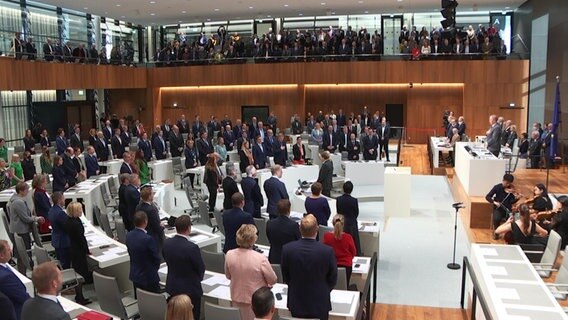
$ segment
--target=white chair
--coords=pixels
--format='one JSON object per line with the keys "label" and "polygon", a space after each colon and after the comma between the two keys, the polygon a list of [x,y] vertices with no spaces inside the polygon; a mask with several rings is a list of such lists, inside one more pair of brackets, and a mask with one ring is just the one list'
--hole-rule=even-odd
{"label": "white chair", "polygon": [[204,313],[205,319],[210,320],[241,320],[239,308],[228,307],[224,307],[217,305],[215,305],[209,302],[205,302]]}
{"label": "white chair", "polygon": [[121,297],[116,278],[102,275],[97,272],[93,272],[93,276],[95,291],[98,298],[99,304],[102,311],[122,319],[131,319],[139,315],[138,305],[137,301],[133,301],[127,297],[125,298]]}
{"label": "white chair", "polygon": [[137,294],[139,310],[140,318],[144,320],[163,320],[166,313],[167,307],[166,297],[162,294],[152,293],[141,289],[137,289]]}

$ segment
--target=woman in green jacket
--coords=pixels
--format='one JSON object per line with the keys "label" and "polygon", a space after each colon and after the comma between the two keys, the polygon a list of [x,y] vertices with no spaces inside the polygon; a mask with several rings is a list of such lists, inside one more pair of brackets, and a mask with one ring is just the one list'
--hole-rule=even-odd
{"label": "woman in green jacket", "polygon": [[139,150],[135,153],[135,164],[138,168],[138,172],[141,184],[143,185],[150,182],[150,175],[148,165],[146,160],[145,160],[143,151],[141,149],[137,149]]}
{"label": "woman in green jacket", "polygon": [[44,146],[43,149],[42,156],[41,154],[40,160],[41,170],[43,174],[50,174],[52,173],[53,165],[53,160],[51,157],[50,153],[49,148],[48,148]]}
{"label": "woman in green jacket", "polygon": [[15,186],[18,182],[22,181],[26,181],[24,180],[23,169],[20,160],[20,158],[18,154],[14,154],[12,157],[12,161],[10,165],[10,167],[13,171],[14,174],[12,178],[12,186]]}

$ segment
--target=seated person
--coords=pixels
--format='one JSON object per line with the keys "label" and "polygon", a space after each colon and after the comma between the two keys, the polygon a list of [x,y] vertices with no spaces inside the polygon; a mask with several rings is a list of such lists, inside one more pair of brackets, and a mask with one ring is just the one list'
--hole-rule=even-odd
{"label": "seated person", "polygon": [[528,205],[525,204],[521,205],[519,211],[520,217],[516,222],[512,216],[503,224],[496,229],[495,233],[499,235],[504,235],[511,231],[512,238],[510,242],[517,244],[546,244],[546,237],[548,233],[545,229],[538,225],[535,221],[537,214],[530,211]]}

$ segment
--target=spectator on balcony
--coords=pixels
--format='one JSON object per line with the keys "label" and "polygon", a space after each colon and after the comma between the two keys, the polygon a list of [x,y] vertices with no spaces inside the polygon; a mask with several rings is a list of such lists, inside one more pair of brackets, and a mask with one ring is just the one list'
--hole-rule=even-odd
{"label": "spectator on balcony", "polygon": [[424,55],[429,55],[431,52],[431,48],[428,40],[424,38],[423,43],[421,50],[421,54]]}
{"label": "spectator on balcony", "polygon": [[452,52],[452,48],[449,42],[449,40],[450,39],[446,38],[442,40],[444,41],[443,42],[440,48],[440,53],[448,54]]}
{"label": "spectator on balcony", "polygon": [[69,42],[66,42],[64,46],[62,48],[62,61],[67,62],[72,62],[73,60],[73,51]]}
{"label": "spectator on balcony", "polygon": [[464,48],[463,44],[462,44],[460,39],[456,37],[456,42],[453,46],[452,53],[457,54],[463,54],[464,52]]}
{"label": "spectator on balcony", "polygon": [[21,39],[21,34],[20,32],[16,32],[15,35],[12,45],[12,49],[15,55],[16,60],[20,60],[21,59],[24,47],[23,47]]}
{"label": "spectator on balcony", "polygon": [[492,45],[489,37],[485,37],[484,40],[484,42],[481,47],[481,52],[486,55],[490,54],[492,51]]}
{"label": "spectator on balcony", "polygon": [[88,55],[89,57],[89,62],[93,64],[95,64],[99,63],[99,53],[96,47],[96,44],[92,44],[91,48]]}
{"label": "spectator on balcony", "polygon": [[33,42],[33,38],[29,37],[25,46],[25,50],[27,54],[28,60],[35,60],[37,56],[37,50],[34,43]]}
{"label": "spectator on balcony", "polygon": [[439,54],[440,52],[441,47],[440,47],[438,39],[433,39],[433,45],[432,43],[430,53],[435,54]]}
{"label": "spectator on balcony", "polygon": [[54,57],[54,50],[51,39],[48,38],[43,46],[44,59],[49,62],[53,61]]}

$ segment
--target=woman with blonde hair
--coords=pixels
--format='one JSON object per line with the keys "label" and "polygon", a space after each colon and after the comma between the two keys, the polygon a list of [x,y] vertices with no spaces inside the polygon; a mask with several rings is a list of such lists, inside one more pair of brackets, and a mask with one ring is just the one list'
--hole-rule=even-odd
{"label": "woman with blonde hair", "polygon": [[344,227],[345,223],[344,216],[340,214],[336,214],[333,218],[332,223],[333,223],[334,231],[325,233],[323,243],[333,248],[336,258],[338,267],[343,267],[346,269],[347,283],[349,282],[352,271],[353,258],[356,256],[356,250],[353,238],[350,234],[344,232]]}
{"label": "woman with blonde hair", "polygon": [[171,297],[168,302],[166,316],[166,320],[192,320],[194,319],[192,311],[193,310],[193,306],[190,296],[183,294],[182,294]]}
{"label": "woman with blonde hair", "polygon": [[[70,255],[72,268],[85,279],[85,284],[89,284],[93,282],[92,272],[89,270],[87,258],[90,253],[87,241],[84,234],[85,232],[81,217],[83,213],[82,204],[76,201],[74,201],[68,204],[66,211],[67,211],[68,218],[64,225],[64,229],[69,238],[70,244]],[[85,305],[91,303],[91,301],[83,296],[81,289],[77,289],[76,294],[75,301],[80,304]]]}
{"label": "woman with blonde hair", "polygon": [[204,183],[208,189],[209,195],[209,201],[208,203],[209,207],[209,211],[214,211],[217,196],[217,192],[220,184],[222,180],[222,176],[218,166],[217,165],[217,154],[214,153],[207,155],[207,161],[205,165],[204,179]]}
{"label": "woman with blonde hair", "polygon": [[241,172],[245,172],[247,167],[254,164],[254,160],[250,146],[250,144],[248,140],[244,140],[241,147],[241,150],[239,150],[240,163],[239,164],[240,170]]}
{"label": "woman with blonde hair", "polygon": [[251,320],[255,318],[251,305],[253,292],[262,287],[275,285],[277,277],[271,265],[266,256],[252,249],[257,239],[257,228],[252,224],[243,224],[238,230],[236,234],[236,241],[239,248],[233,249],[228,251],[225,257],[225,272],[227,279],[231,280],[230,290],[233,307],[239,307],[242,320]]}

